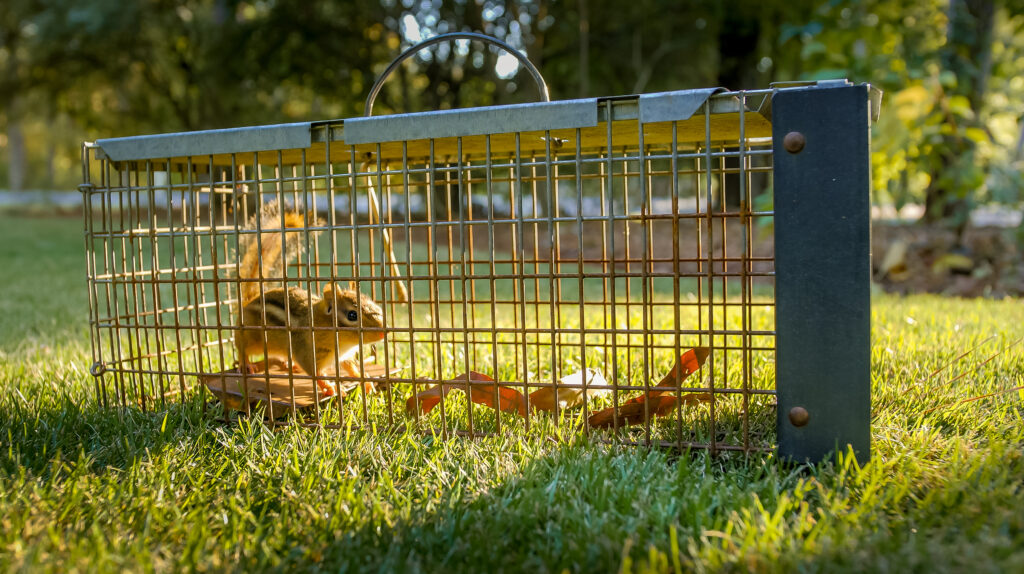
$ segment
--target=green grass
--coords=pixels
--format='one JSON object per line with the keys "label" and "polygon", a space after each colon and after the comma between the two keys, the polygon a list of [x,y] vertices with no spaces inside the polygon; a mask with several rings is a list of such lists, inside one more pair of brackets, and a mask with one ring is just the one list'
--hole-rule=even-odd
{"label": "green grass", "polygon": [[[197,408],[176,407],[152,413],[97,408],[91,376],[81,223],[74,219],[16,219],[0,215],[0,459],[0,570],[100,571],[127,570],[250,570],[493,571],[843,571],[1008,572],[1024,570],[1024,392],[1000,392],[1024,384],[1024,343],[1004,351],[1024,334],[1024,308],[1019,301],[950,300],[931,297],[877,297],[873,309],[873,460],[860,467],[848,456],[806,468],[793,468],[768,455],[710,457],[701,451],[680,456],[656,449],[595,445],[581,439],[555,443],[534,432],[469,441],[406,433],[377,434],[287,429],[272,433],[260,424],[219,425]],[[960,404],[960,400],[991,393],[996,396]]]}

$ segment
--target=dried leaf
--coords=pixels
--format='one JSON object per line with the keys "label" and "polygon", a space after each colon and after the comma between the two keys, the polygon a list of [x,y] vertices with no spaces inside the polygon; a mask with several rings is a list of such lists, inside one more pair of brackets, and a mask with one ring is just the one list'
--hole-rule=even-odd
{"label": "dried leaf", "polygon": [[591,397],[606,394],[611,390],[604,388],[589,388],[593,386],[606,386],[607,382],[601,373],[594,369],[587,369],[567,376],[560,379],[556,390],[555,386],[541,388],[529,395],[531,407],[548,412],[554,412],[556,401],[559,409],[571,409],[584,403],[584,373],[586,377],[586,396]]}
{"label": "dried leaf", "polygon": [[[329,398],[325,393],[316,391],[313,380],[300,372],[296,373],[282,363],[271,362],[268,369],[269,377],[261,373],[242,375],[236,368],[218,373],[201,375],[200,379],[213,394],[229,409],[245,411],[247,401],[252,409],[260,401],[273,403],[272,409],[276,416],[282,416],[294,409],[300,410],[311,408],[318,400],[323,401]],[[266,414],[271,414],[269,409]]]}
{"label": "dried leaf", "polygon": [[907,279],[910,275],[907,269],[906,261],[909,243],[901,240],[897,240],[890,245],[879,267],[879,278],[887,276],[894,281],[901,281]]}
{"label": "dried leaf", "polygon": [[416,411],[418,402],[420,411],[424,414],[428,413],[453,389],[446,385],[435,385],[407,399],[406,411],[410,415],[414,415]]}
{"label": "dried leaf", "polygon": [[676,365],[672,369],[656,386],[659,387],[674,387],[681,386],[682,381],[695,372],[704,364],[710,353],[710,349],[706,347],[696,347],[685,352],[680,358]]}
{"label": "dried leaf", "polygon": [[[469,391],[469,397],[472,402],[525,417],[527,413],[526,399],[522,393],[506,383],[502,385],[473,385],[466,382],[494,383],[494,379],[485,374],[471,371],[425,390],[407,400],[406,411],[411,415],[415,414],[418,403],[421,414],[428,414],[453,390]],[[678,397],[669,395],[690,375],[703,365],[710,353],[707,347],[697,347],[684,353],[674,367],[656,386],[666,390],[650,391],[621,405],[617,417],[626,424],[634,424],[643,420],[647,411],[652,416],[665,416],[680,402],[687,405],[709,401],[712,397],[707,393],[692,393]],[[608,385],[602,374],[592,368],[566,376],[560,380],[556,390],[555,386],[542,388],[530,394],[530,406],[537,410],[554,411],[556,402],[559,408],[572,408],[584,403],[583,376],[587,377],[587,396],[608,393],[608,389],[593,389],[588,387]],[[615,409],[611,408],[595,413],[590,419],[590,426],[597,428],[613,426],[616,420]]]}
{"label": "dried leaf", "polygon": [[526,402],[524,396],[518,391],[512,388],[504,386],[478,385],[467,385],[467,381],[494,382],[493,378],[481,373],[470,371],[459,376],[447,382],[430,388],[408,399],[406,411],[410,414],[415,414],[417,400],[422,414],[428,414],[449,393],[453,390],[465,390],[469,386],[469,397],[472,402],[503,411],[514,412],[526,417]]}
{"label": "dried leaf", "polygon": [[936,274],[942,274],[952,272],[969,273],[974,267],[974,261],[968,256],[958,253],[947,253],[938,257],[932,265],[932,272]]}
{"label": "dried leaf", "polygon": [[[634,398],[620,406],[618,414],[618,426],[627,426],[643,422],[645,418],[645,403],[649,403],[646,411],[652,417],[669,415],[676,407],[677,403],[681,402],[683,406],[690,406],[712,401],[713,397],[710,393],[689,393],[680,397],[668,394],[659,393],[648,400],[647,394]],[[614,406],[592,415],[589,421],[591,428],[615,428]]]}
{"label": "dried leaf", "polygon": [[[643,422],[648,414],[652,417],[668,415],[680,402],[684,405],[693,405],[712,400],[711,393],[691,393],[678,397],[669,394],[673,390],[649,391],[620,405],[617,412],[614,406],[594,413],[588,421],[591,428],[611,428]],[[681,386],[682,381],[695,372],[704,364],[710,352],[705,346],[687,350],[673,368],[656,386],[660,387],[675,388]]]}

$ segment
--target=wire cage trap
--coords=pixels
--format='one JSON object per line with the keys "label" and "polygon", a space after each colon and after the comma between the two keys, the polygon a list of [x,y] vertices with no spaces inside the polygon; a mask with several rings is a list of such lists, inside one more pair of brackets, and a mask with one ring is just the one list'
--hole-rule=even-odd
{"label": "wire cage trap", "polygon": [[[557,436],[572,431],[621,442],[749,452],[774,449],[795,458],[819,457],[849,443],[865,458],[869,448],[869,122],[878,109],[878,91],[840,81],[780,86],[755,91],[695,90],[103,140],[83,145],[83,186],[96,396],[103,405],[151,410],[194,401],[227,420],[242,412],[276,425],[382,428],[411,424],[443,435],[541,432]],[[244,270],[246,251],[277,243],[282,270],[276,276]],[[345,308],[330,293],[355,290],[373,303]],[[266,351],[239,356],[237,341],[244,331]],[[297,359],[311,344],[320,355],[312,368]],[[333,309],[332,322],[316,320],[314,306]],[[252,304],[261,320],[240,319]],[[272,337],[286,350],[272,356]]]}

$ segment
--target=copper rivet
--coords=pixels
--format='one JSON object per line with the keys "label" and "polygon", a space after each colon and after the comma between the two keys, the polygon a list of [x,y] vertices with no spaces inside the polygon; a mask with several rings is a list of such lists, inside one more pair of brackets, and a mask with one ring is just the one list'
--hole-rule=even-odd
{"label": "copper rivet", "polygon": [[790,421],[794,426],[799,427],[805,426],[809,421],[810,416],[808,411],[805,408],[797,406],[790,409],[788,416]]}
{"label": "copper rivet", "polygon": [[798,153],[804,149],[806,142],[805,136],[799,132],[794,131],[788,133],[784,136],[783,145],[787,151],[794,154]]}

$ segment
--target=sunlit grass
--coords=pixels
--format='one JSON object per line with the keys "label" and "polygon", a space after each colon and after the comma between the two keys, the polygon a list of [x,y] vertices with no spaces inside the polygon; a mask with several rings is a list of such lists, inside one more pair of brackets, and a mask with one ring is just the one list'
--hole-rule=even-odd
{"label": "sunlit grass", "polygon": [[[292,428],[275,431],[243,419],[228,427],[203,414],[199,401],[152,412],[97,408],[92,377],[81,225],[76,219],[17,220],[0,216],[0,490],[0,569],[65,571],[322,569],[326,570],[607,571],[892,571],[1024,571],[1024,392],[1004,392],[1024,384],[1024,337],[1024,310],[1019,301],[950,300],[931,297],[879,297],[873,301],[873,459],[860,467],[849,456],[803,468],[787,466],[769,454],[718,456],[596,444],[565,432],[561,443],[543,437],[561,427],[548,420],[529,430],[510,427],[497,436],[473,440],[391,430],[374,433]],[[448,401],[453,416],[466,408],[454,392]],[[637,357],[622,357],[622,365],[636,364]],[[551,363],[542,353],[536,369]]]}

